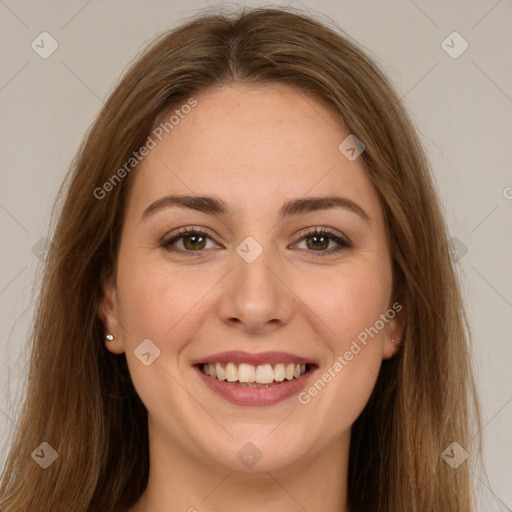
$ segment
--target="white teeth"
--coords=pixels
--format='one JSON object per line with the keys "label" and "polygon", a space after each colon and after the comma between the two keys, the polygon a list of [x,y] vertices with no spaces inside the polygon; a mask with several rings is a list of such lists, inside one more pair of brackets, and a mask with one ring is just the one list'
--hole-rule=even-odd
{"label": "white teeth", "polygon": [[257,366],[256,373],[255,382],[262,384],[266,384],[270,383],[274,381],[274,372],[270,364],[265,364]]}
{"label": "white teeth", "polygon": [[[278,382],[284,381],[285,377],[285,366],[283,363],[279,363],[275,365],[274,370],[274,380]],[[305,372],[306,371],[302,372],[305,373]]]}
{"label": "white teeth", "polygon": [[240,364],[238,370],[238,381],[241,382],[254,382],[256,379],[256,373],[254,367],[254,366],[247,364]]}
{"label": "white teeth", "polygon": [[233,382],[238,380],[238,375],[236,366],[232,363],[231,362],[226,365],[226,380],[229,382]]}
{"label": "white teeth", "polygon": [[273,368],[269,363],[256,366],[250,364],[244,363],[237,365],[230,361],[223,367],[222,363],[206,364],[202,364],[202,370],[205,374],[222,381],[237,382],[247,384],[270,384],[273,382],[283,382],[285,379],[289,381],[301,377],[306,371],[306,364],[282,363],[275,364]]}
{"label": "white teeth", "polygon": [[[220,363],[216,363],[215,368],[216,368],[217,378],[219,380],[223,381],[226,379],[225,375],[225,371],[222,367]],[[203,367],[204,369],[204,364]]]}

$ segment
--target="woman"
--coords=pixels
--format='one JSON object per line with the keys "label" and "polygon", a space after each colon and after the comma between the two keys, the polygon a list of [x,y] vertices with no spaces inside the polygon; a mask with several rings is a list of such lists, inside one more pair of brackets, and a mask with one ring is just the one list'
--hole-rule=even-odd
{"label": "woman", "polygon": [[185,510],[431,511],[464,512],[474,509],[468,460],[470,412],[478,425],[478,408],[468,354],[468,336],[460,294],[448,254],[446,230],[424,153],[409,119],[385,77],[355,44],[319,22],[287,10],[258,9],[236,16],[204,15],[161,37],[132,67],[115,90],[87,136],[69,176],[39,302],[26,401],[1,484],[2,510],[130,511]]}

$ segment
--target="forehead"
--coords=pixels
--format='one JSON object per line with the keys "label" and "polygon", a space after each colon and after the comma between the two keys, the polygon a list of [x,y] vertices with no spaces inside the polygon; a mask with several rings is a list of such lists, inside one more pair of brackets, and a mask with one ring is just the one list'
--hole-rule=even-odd
{"label": "forehead", "polygon": [[164,132],[161,141],[154,137],[156,144],[134,172],[130,203],[140,212],[152,201],[166,194],[177,193],[220,196],[237,211],[252,205],[260,210],[274,201],[277,209],[284,198],[311,195],[324,195],[337,193],[353,197],[366,204],[368,210],[379,206],[376,194],[365,172],[361,159],[349,161],[337,147],[349,134],[339,118],[328,106],[314,96],[282,84],[252,86],[236,84],[206,91],[193,97],[198,102],[193,108],[180,110],[179,104],[164,119],[168,119],[178,110],[168,134]]}

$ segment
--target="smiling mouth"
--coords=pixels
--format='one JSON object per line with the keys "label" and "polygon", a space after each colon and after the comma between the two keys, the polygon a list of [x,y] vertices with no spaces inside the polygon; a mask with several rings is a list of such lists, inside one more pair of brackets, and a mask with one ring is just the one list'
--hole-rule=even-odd
{"label": "smiling mouth", "polygon": [[281,384],[281,383],[298,379],[307,373],[312,369],[313,365],[308,364],[290,363],[284,363],[252,365],[246,363],[236,364],[232,362],[226,363],[217,362],[212,364],[204,363],[197,365],[204,374],[215,380],[227,382],[241,387],[252,388],[266,388]]}

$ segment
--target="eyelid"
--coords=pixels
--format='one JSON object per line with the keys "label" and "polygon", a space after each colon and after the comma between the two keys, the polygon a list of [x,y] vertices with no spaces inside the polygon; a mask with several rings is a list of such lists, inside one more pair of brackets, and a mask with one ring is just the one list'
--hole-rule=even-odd
{"label": "eyelid", "polygon": [[297,235],[300,239],[292,245],[295,245],[301,242],[305,239],[312,236],[324,236],[338,244],[337,247],[320,251],[316,251],[305,249],[297,249],[308,254],[308,257],[324,257],[326,258],[332,255],[337,255],[345,250],[353,247],[353,245],[349,238],[343,234],[335,230],[321,226],[316,226],[314,227],[306,228]]}
{"label": "eyelid", "polygon": [[[321,226],[312,226],[314,227],[305,228],[294,237],[299,239],[290,246],[296,245],[309,236],[325,236],[339,245],[334,248],[318,251],[303,249],[298,250],[305,252],[314,257],[326,257],[352,247],[352,243],[349,238],[336,230]],[[174,248],[173,244],[180,240],[189,234],[197,234],[205,236],[219,246],[214,237],[209,234],[209,229],[195,226],[186,226],[175,230],[163,238],[159,245],[168,251],[172,251],[178,253],[186,253],[192,256],[199,256],[212,249],[205,249],[194,251],[190,251]]]}
{"label": "eyelid", "polygon": [[348,245],[352,245],[352,243],[348,237],[342,233],[332,228],[321,226],[311,226],[313,227],[305,228],[296,235],[301,239],[309,235],[313,235],[318,233],[331,236],[333,239],[337,238],[341,240]]}
{"label": "eyelid", "polygon": [[[209,239],[213,241],[216,245],[220,245],[210,233],[208,229],[203,227],[195,226],[188,226],[184,227],[181,227],[164,236],[164,237],[159,244],[160,246],[165,248],[178,241],[184,237],[188,234],[198,234],[206,236]],[[200,251],[181,251],[192,253],[190,252],[200,253],[206,251],[204,250]],[[180,251],[179,249],[176,251]]]}

